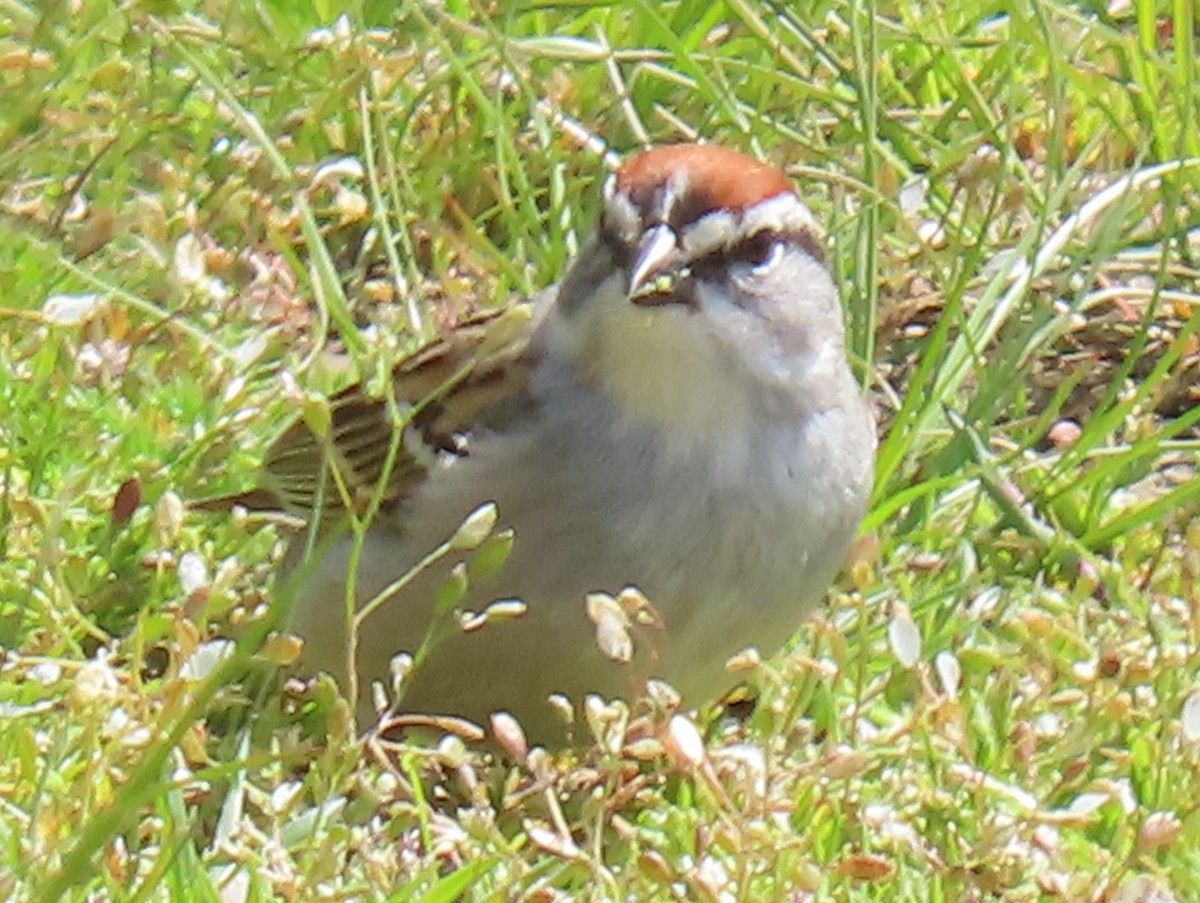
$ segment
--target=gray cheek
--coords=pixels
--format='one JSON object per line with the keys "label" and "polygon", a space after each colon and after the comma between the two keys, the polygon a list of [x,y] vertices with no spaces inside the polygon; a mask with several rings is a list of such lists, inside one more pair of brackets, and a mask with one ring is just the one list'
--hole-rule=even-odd
{"label": "gray cheek", "polygon": [[767,331],[777,333],[781,330],[792,333],[791,340],[803,348],[815,340],[822,340],[832,333],[841,334],[842,315],[837,290],[826,268],[807,255],[788,254],[768,273],[753,273],[748,270],[732,280],[734,297],[743,308],[762,322]]}
{"label": "gray cheek", "polygon": [[834,288],[823,268],[816,266],[798,266],[786,261],[766,274],[753,272],[750,266],[732,267],[726,284],[705,283],[698,286],[700,305],[712,318],[714,336],[725,351],[728,366],[733,369],[743,368],[757,372],[772,382],[789,381],[817,344],[826,340],[831,326],[829,308]]}
{"label": "gray cheek", "polygon": [[578,256],[570,266],[560,286],[556,304],[565,316],[572,316],[584,307],[597,288],[613,273],[615,266],[611,253],[607,247],[593,236],[582,247]]}

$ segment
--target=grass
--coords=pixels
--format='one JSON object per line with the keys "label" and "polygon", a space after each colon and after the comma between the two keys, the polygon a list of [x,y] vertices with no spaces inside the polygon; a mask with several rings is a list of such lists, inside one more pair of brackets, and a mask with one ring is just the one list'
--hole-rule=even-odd
{"label": "grass", "polygon": [[[31,4],[2,0],[0,24],[0,523],[0,894],[7,899],[484,899],[1188,900],[1200,897],[1200,308],[1196,21],[1189,2],[778,4],[757,0],[619,4],[356,3],[341,20],[322,3]],[[602,152],[701,136],[786,164],[828,231],[832,265],[844,293],[853,355],[877,404],[882,437],[868,551],[792,649],[760,673],[761,701],[745,725],[710,723],[697,754],[683,725],[656,747],[491,765],[451,740],[429,749],[358,744],[329,685],[296,695],[264,681],[292,652],[265,634],[279,539],[272,526],[189,514],[180,501],[248,485],[265,446],[299,405],[319,413],[322,394],[345,377],[324,367],[323,348],[342,348],[368,380],[445,322],[552,282],[592,223],[605,167]],[[219,635],[242,640],[210,673],[183,667]]]}

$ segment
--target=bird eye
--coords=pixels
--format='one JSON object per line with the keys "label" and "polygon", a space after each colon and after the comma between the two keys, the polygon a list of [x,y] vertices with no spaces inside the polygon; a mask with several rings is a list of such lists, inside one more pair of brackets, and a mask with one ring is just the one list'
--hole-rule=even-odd
{"label": "bird eye", "polygon": [[730,248],[728,252],[728,258],[757,267],[766,266],[773,258],[779,247],[777,236],[766,230],[757,232]]}
{"label": "bird eye", "polygon": [[782,253],[783,243],[775,232],[762,230],[728,246],[720,247],[696,260],[688,269],[688,274],[702,281],[718,280],[727,277],[732,266],[749,267],[759,272],[772,266]]}

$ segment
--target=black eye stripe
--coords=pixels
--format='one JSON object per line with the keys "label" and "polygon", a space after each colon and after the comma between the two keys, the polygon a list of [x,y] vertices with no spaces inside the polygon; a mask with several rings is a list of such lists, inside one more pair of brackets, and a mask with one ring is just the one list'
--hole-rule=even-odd
{"label": "black eye stripe", "polygon": [[688,268],[700,278],[716,273],[734,263],[741,263],[757,266],[766,263],[776,245],[785,244],[799,247],[821,265],[825,265],[825,254],[815,234],[809,230],[801,229],[780,233],[769,230],[759,231],[733,244],[717,248],[699,257]]}
{"label": "black eye stripe", "polygon": [[769,251],[769,245],[764,249],[755,246],[746,239],[733,245],[719,247],[695,259],[689,266],[690,271],[700,279],[721,274],[730,264],[739,262],[755,264],[761,262]]}
{"label": "black eye stripe", "polygon": [[820,239],[812,229],[798,229],[788,233],[785,237],[790,242],[801,248],[814,260],[823,267],[826,267],[827,263],[825,250]]}
{"label": "black eye stripe", "polygon": [[[826,255],[818,237],[812,230],[800,228],[782,232],[766,229],[758,231],[731,245],[718,247],[697,257],[688,268],[693,274],[702,277],[734,263],[745,263],[753,266],[765,263],[776,245],[781,243],[799,247],[820,265],[826,265]],[[624,241],[617,231],[602,224],[599,233],[600,240],[613,256],[614,261],[618,266],[627,267],[632,264],[633,249]]]}
{"label": "black eye stripe", "polygon": [[730,247],[726,253],[727,258],[757,266],[766,263],[779,240],[775,234],[765,231],[760,231]]}

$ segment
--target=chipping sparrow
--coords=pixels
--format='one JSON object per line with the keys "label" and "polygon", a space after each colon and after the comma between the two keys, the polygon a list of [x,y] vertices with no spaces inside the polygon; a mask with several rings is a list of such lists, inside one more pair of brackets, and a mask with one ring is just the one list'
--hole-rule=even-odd
{"label": "chipping sparrow", "polygon": [[[709,145],[662,146],[629,158],[606,185],[601,221],[558,287],[535,303],[526,326],[498,349],[486,335],[496,315],[482,317],[403,361],[396,371],[395,398],[412,406],[381,510],[368,532],[357,574],[358,599],[369,599],[453,534],[468,513],[489,500],[498,505],[499,525],[516,531],[511,556],[499,572],[469,588],[459,607],[480,611],[495,599],[523,599],[526,613],[466,633],[454,623],[406,680],[402,709],[483,719],[494,709],[514,713],[534,740],[559,739],[562,725],[545,700],[550,693],[631,697],[650,676],[667,680],[690,705],[710,700],[734,681],[722,667],[729,656],[751,645],[770,655],[796,630],[841,565],[872,486],[874,425],[847,363],[837,291],[825,266],[814,220],[783,173],[735,152]],[[393,431],[385,403],[367,398],[356,386],[333,398],[333,424],[325,441],[297,422],[267,453],[268,494],[291,510],[307,514],[326,452],[337,461],[352,496],[377,484]],[[451,555],[363,621],[357,660],[362,679],[385,680],[398,650],[415,651],[430,626],[435,591],[460,555]],[[330,548],[302,586],[292,628],[305,638],[308,664],[345,676],[344,598],[351,539],[343,537]],[[599,591],[615,594],[631,583],[645,593],[660,621],[634,628],[631,660],[617,663],[599,648],[584,596]],[[330,480],[325,518],[337,516],[338,491]]]}

